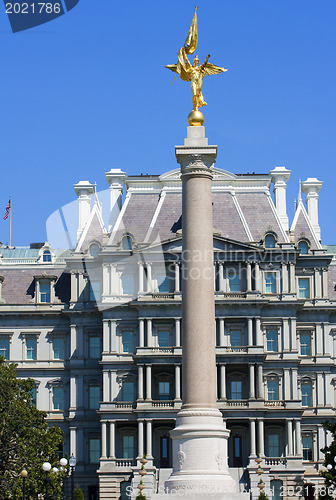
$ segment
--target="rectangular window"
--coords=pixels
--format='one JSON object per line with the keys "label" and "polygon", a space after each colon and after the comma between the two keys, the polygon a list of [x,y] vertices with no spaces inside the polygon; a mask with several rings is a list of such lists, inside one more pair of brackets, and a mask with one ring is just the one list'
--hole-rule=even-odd
{"label": "rectangular window", "polygon": [[309,407],[313,406],[312,405],[312,386],[310,382],[305,382],[301,384],[302,404],[302,406]]}
{"label": "rectangular window", "polygon": [[123,458],[129,459],[133,459],[134,453],[134,435],[123,435],[122,443],[123,447]]}
{"label": "rectangular window", "polygon": [[268,456],[271,457],[279,457],[280,453],[279,438],[279,434],[269,434],[268,437]]}
{"label": "rectangular window", "polygon": [[37,341],[36,337],[27,337],[26,340],[26,359],[29,360],[36,360],[37,354]]}
{"label": "rectangular window", "polygon": [[268,380],[267,385],[267,397],[268,401],[275,401],[279,399],[279,390],[278,381],[276,380]]}
{"label": "rectangular window", "polygon": [[53,341],[53,358],[56,360],[63,360],[64,358],[64,339],[62,338],[54,338]]}
{"label": "rectangular window", "polygon": [[239,270],[238,269],[236,270],[230,270],[228,274],[230,292],[239,292],[241,291],[241,287]]}
{"label": "rectangular window", "polygon": [[230,344],[233,348],[234,347],[242,346],[241,333],[241,331],[239,330],[233,330],[231,331],[230,332]]}
{"label": "rectangular window", "polygon": [[300,335],[300,351],[301,355],[306,356],[310,356],[311,354],[311,334],[309,333],[303,333],[301,334]]}
{"label": "rectangular window", "polygon": [[168,276],[164,275],[160,275],[157,280],[158,284],[158,291],[162,293],[168,293],[169,291],[169,281]]}
{"label": "rectangular window", "polygon": [[9,358],[9,350],[10,342],[9,338],[5,338],[0,338],[0,356],[3,356],[7,361]]}
{"label": "rectangular window", "polygon": [[99,409],[100,399],[100,386],[90,385],[89,388],[89,409],[94,410]]}
{"label": "rectangular window", "polygon": [[133,332],[123,332],[122,335],[122,352],[125,353],[133,353],[134,351],[134,337]]}
{"label": "rectangular window", "polygon": [[131,381],[124,381],[122,387],[122,389],[123,401],[128,402],[133,402],[135,399],[135,390],[134,392],[135,387],[134,383]]}
{"label": "rectangular window", "polygon": [[159,400],[161,400],[165,401],[170,400],[170,382],[168,381],[159,381]]}
{"label": "rectangular window", "polygon": [[94,302],[95,301],[99,301],[100,299],[100,282],[98,281],[90,281],[90,301]]}
{"label": "rectangular window", "polygon": [[234,400],[241,400],[242,398],[242,381],[234,380],[232,380],[231,383],[231,399]]}
{"label": "rectangular window", "polygon": [[31,390],[30,392],[32,400],[31,398],[31,400],[33,405],[36,406],[36,401],[37,393],[36,386],[34,386]]}
{"label": "rectangular window", "polygon": [[265,292],[268,294],[275,294],[276,292],[276,273],[274,272],[266,272],[265,275]]}
{"label": "rectangular window", "polygon": [[98,438],[89,438],[89,462],[92,463],[99,463],[100,457],[100,439]]}
{"label": "rectangular window", "polygon": [[95,336],[90,336],[89,339],[89,358],[94,359],[100,359],[101,355],[100,338],[101,337]]}
{"label": "rectangular window", "polygon": [[168,348],[170,345],[170,332],[168,331],[160,330],[158,333],[158,344],[160,348]]}
{"label": "rectangular window", "polygon": [[303,436],[302,439],[303,456],[303,460],[310,461],[314,460],[313,459],[313,441],[312,436]]}
{"label": "rectangular window", "polygon": [[47,283],[40,283],[40,302],[43,303],[50,303],[50,284],[49,282]]}
{"label": "rectangular window", "polygon": [[309,298],[310,293],[309,292],[309,278],[299,278],[298,281],[299,294],[299,298],[305,299]]}
{"label": "rectangular window", "polygon": [[277,352],[278,350],[278,331],[276,330],[267,329],[266,331],[267,351],[270,352]]}
{"label": "rectangular window", "polygon": [[131,275],[122,275],[121,282],[122,280],[122,294],[125,295],[133,295],[133,276]]}
{"label": "rectangular window", "polygon": [[63,410],[64,408],[64,388],[62,387],[53,387],[53,409],[56,410]]}

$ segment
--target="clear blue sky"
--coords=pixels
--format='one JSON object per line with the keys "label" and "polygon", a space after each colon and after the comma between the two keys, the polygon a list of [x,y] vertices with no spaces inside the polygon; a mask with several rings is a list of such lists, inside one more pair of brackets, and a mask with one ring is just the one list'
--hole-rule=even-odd
{"label": "clear blue sky", "polygon": [[[81,180],[96,182],[99,190],[107,188],[104,173],[112,168],[120,168],[129,174],[150,173],[158,174],[177,167],[173,145],[181,144],[186,134],[186,117],[191,108],[190,87],[178,78],[172,86],[173,74],[163,67],[166,63],[176,63],[176,53],[183,43],[194,11],[195,0],[148,1],[80,0],[79,4],[69,13],[45,25],[12,35],[3,4],[0,5],[1,77],[0,146],[1,181],[0,186],[0,241],[8,242],[8,222],[2,220],[10,193],[13,201],[12,245],[24,245],[46,239],[45,221],[52,212],[75,199],[73,184]],[[276,166],[284,165],[293,172],[287,190],[288,210],[292,220],[299,178],[316,177],[324,182],[320,195],[320,221],[323,243],[336,244],[334,216],[336,99],[335,94],[336,1],[332,0],[198,0],[199,43],[197,51],[202,61],[209,52],[212,63],[229,68],[228,72],[205,80],[204,95],[209,107],[204,108],[206,132],[210,143],[219,145],[217,166],[235,173],[265,173]]]}

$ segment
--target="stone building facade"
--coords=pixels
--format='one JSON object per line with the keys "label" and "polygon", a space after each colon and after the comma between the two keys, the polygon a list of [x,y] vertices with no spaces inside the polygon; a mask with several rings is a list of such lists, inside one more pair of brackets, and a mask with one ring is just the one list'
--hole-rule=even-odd
{"label": "stone building facade", "polygon": [[[118,169],[105,173],[110,191],[110,219],[104,224],[100,206],[94,198],[95,186],[84,180],[75,185],[79,209],[79,220],[76,248],[66,250],[52,249],[48,243],[25,249],[0,248],[0,354],[17,363],[20,377],[32,377],[36,384],[36,405],[48,413],[48,421],[59,425],[64,431],[64,452],[77,456],[76,480],[83,488],[86,500],[127,498],[126,487],[138,482],[139,461],[145,453],[148,460],[148,481],[157,492],[170,474],[172,459],[169,433],[174,427],[175,416],[181,405],[181,274],[181,183],[178,169],[159,175],[128,176]],[[322,247],[318,215],[318,198],[322,183],[314,178],[302,183],[306,206],[299,193],[294,220],[289,224],[286,207],[286,186],[291,172],[283,167],[277,167],[268,174],[236,175],[215,167],[213,180],[214,248],[218,404],[230,432],[229,445],[230,472],[242,488],[251,489],[254,498],[258,495],[255,457],[263,457],[264,480],[274,498],[310,496],[321,482],[319,474],[323,461],[322,449],[330,440],[321,423],[335,416],[336,356],[336,266],[332,247]]]}

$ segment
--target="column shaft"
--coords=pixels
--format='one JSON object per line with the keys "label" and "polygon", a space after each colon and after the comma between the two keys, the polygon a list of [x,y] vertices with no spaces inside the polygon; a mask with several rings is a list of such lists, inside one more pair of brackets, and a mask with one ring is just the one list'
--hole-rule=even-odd
{"label": "column shaft", "polygon": [[180,389],[181,381],[180,372],[181,374],[181,369],[180,365],[175,365],[175,398],[176,400],[180,400],[181,398],[181,393]]}
{"label": "column shaft", "polygon": [[102,421],[101,426],[101,442],[102,458],[107,458],[107,423],[106,421]]}
{"label": "column shaft", "polygon": [[110,450],[109,454],[110,458],[115,458],[115,423],[114,421],[110,421]]}
{"label": "column shaft", "polygon": [[142,420],[138,420],[138,457],[141,458],[143,457],[144,453],[144,421]]}
{"label": "column shaft", "polygon": [[143,365],[139,365],[138,368],[138,398],[139,400],[143,400],[143,395],[144,397],[143,390]]}
{"label": "column shaft", "polygon": [[152,398],[152,393],[151,388],[152,390],[151,372],[151,365],[147,365],[146,368],[146,400],[151,400]]}
{"label": "column shaft", "polygon": [[175,318],[175,345],[176,347],[180,347],[181,345],[181,333],[180,335],[181,327],[181,322],[180,318]]}
{"label": "column shaft", "polygon": [[152,421],[147,419],[146,426],[147,443],[146,448],[147,454],[146,452],[147,458],[152,459]]}
{"label": "column shaft", "polygon": [[256,421],[253,419],[251,419],[250,422],[250,453],[251,457],[255,457],[256,455]]}
{"label": "column shaft", "polygon": [[220,398],[222,399],[226,399],[226,368],[225,364],[221,364],[220,367]]}
{"label": "column shaft", "polygon": [[251,399],[255,399],[255,375],[254,364],[250,364],[249,367],[249,398]]}
{"label": "column shaft", "polygon": [[259,454],[262,458],[265,454],[264,445],[264,420],[262,419],[258,419],[258,433],[259,447],[258,445],[259,450]]}

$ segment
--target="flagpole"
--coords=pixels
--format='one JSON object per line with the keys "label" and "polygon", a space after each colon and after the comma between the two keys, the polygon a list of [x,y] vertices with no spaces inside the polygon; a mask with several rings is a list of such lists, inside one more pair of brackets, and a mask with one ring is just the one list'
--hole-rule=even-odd
{"label": "flagpole", "polygon": [[12,220],[12,211],[11,196],[10,197],[10,204],[9,217],[10,221],[9,219],[10,225],[9,223],[10,228],[9,230],[10,234],[9,241],[9,245],[11,248],[11,236],[12,228],[11,224]]}

